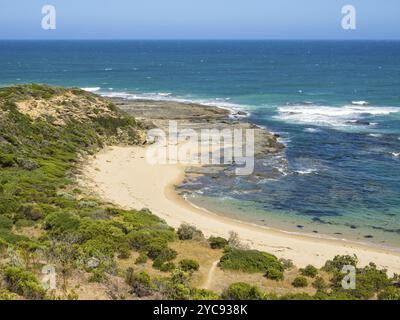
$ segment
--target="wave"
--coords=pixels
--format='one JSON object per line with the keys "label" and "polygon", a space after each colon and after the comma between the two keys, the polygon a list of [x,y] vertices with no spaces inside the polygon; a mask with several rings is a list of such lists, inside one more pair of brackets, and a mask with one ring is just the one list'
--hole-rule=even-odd
{"label": "wave", "polygon": [[321,131],[320,129],[314,128],[308,128],[304,129],[304,132],[313,133],[317,133]]}
{"label": "wave", "polygon": [[102,88],[98,87],[85,87],[81,88],[82,90],[90,92],[96,92],[100,90]]}
{"label": "wave", "polygon": [[378,138],[382,137],[382,134],[377,134],[371,133],[369,134],[368,135],[368,136]]}
{"label": "wave", "polygon": [[302,105],[283,106],[278,108],[279,113],[275,118],[288,122],[335,127],[352,127],[356,126],[366,127],[377,124],[375,121],[374,123],[362,120],[365,117],[388,115],[394,113],[400,112],[400,108],[396,107],[385,107],[365,106],[345,105],[340,107],[313,105]]}
{"label": "wave", "polygon": [[352,101],[352,105],[366,106],[370,104],[366,101]]}
{"label": "wave", "polygon": [[296,170],[294,171],[296,174],[303,175],[314,173],[318,171],[317,169],[309,168],[311,169]]}
{"label": "wave", "polygon": [[235,117],[246,117],[251,114],[245,109],[248,109],[248,106],[233,103],[228,101],[232,98],[228,97],[224,98],[206,99],[195,99],[184,97],[175,96],[171,93],[167,92],[158,92],[138,93],[126,92],[111,91],[107,92],[99,92],[99,94],[105,97],[112,98],[118,98],[130,100],[139,100],[162,101],[170,101],[189,104],[192,103],[221,108],[230,111],[231,115]]}
{"label": "wave", "polygon": [[400,156],[400,152],[392,152],[391,154],[395,157],[399,157]]}

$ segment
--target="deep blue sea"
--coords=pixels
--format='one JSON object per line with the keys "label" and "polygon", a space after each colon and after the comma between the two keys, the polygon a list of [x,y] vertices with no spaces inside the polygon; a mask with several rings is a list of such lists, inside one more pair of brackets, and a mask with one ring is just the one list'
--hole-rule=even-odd
{"label": "deep blue sea", "polygon": [[248,120],[278,133],[286,146],[284,158],[268,158],[259,163],[257,170],[276,170],[280,175],[275,179],[248,179],[239,177],[215,179],[201,178],[191,186],[193,202],[222,213],[291,231],[378,243],[400,248],[400,42],[381,41],[172,41],[37,41],[0,41],[0,85],[36,82],[79,87],[109,96],[166,100],[193,101],[251,112]]}

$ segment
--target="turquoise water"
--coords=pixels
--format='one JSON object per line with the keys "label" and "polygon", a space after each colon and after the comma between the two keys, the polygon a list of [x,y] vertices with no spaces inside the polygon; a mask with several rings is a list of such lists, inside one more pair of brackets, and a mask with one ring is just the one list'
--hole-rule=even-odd
{"label": "turquoise water", "polygon": [[81,87],[108,96],[166,100],[193,101],[250,111],[249,120],[279,133],[286,146],[284,157],[268,157],[257,162],[256,173],[277,172],[275,179],[219,176],[216,180],[205,177],[185,186],[193,191],[192,202],[244,219],[289,230],[378,243],[400,247],[400,42],[348,41],[290,41],[182,41],[98,41],[56,42],[0,41],[0,85],[34,82]]}

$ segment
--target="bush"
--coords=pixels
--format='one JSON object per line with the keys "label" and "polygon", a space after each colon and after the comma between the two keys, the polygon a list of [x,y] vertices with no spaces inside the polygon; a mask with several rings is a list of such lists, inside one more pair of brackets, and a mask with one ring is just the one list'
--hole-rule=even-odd
{"label": "bush", "polygon": [[316,278],[312,284],[313,287],[319,291],[323,291],[327,288],[327,284],[323,278],[321,277],[316,277]]}
{"label": "bush", "polygon": [[23,218],[31,220],[36,221],[42,218],[43,217],[43,213],[42,209],[38,206],[33,204],[26,204],[28,205],[23,205],[20,209],[20,214]]}
{"label": "bush", "polygon": [[377,269],[375,265],[371,263],[370,265],[356,270],[356,287],[353,291],[352,289],[346,290],[342,288],[342,280],[346,274],[338,272],[335,273],[331,281],[332,283],[332,288],[334,293],[340,293],[344,292],[352,297],[356,299],[369,299],[373,297],[378,293],[391,285],[391,281],[387,275],[386,270],[381,270]]}
{"label": "bush", "polygon": [[170,248],[169,248],[164,244],[150,244],[147,248],[148,252],[147,253],[148,257],[153,260],[158,259],[163,262],[166,262],[175,259],[177,255],[176,251]]}
{"label": "bush", "polygon": [[293,280],[292,285],[296,288],[303,288],[308,286],[308,282],[307,278],[303,277],[304,276],[300,276],[298,277],[297,277]]}
{"label": "bush", "polygon": [[265,274],[265,277],[269,279],[279,281],[277,280],[282,280],[284,279],[284,275],[282,271],[277,269],[273,267],[268,267]]}
{"label": "bush", "polygon": [[148,258],[148,256],[144,253],[140,253],[140,254],[135,261],[135,264],[145,264],[147,262]]}
{"label": "bush", "polygon": [[293,261],[289,259],[286,259],[283,258],[279,259],[279,260],[281,264],[282,264],[284,269],[287,270],[289,270],[293,268],[294,266]]}
{"label": "bush", "polygon": [[223,299],[232,300],[259,300],[263,299],[263,294],[258,287],[250,285],[250,284],[239,282],[241,283],[236,283],[232,284],[224,291],[222,295]]}
{"label": "bush", "polygon": [[194,226],[184,223],[178,229],[177,234],[179,239],[181,240],[185,240],[200,239],[204,238],[203,232],[199,230]]}
{"label": "bush", "polygon": [[193,300],[219,300],[220,298],[220,296],[216,293],[212,291],[204,289],[199,289],[195,288],[191,290],[191,294],[190,299]]}
{"label": "bush", "polygon": [[278,272],[283,272],[283,266],[274,255],[254,250],[227,249],[224,254],[220,259],[219,266],[223,269],[241,270],[242,271],[251,273],[260,272],[267,272],[272,273],[272,269],[274,269]]}
{"label": "bush", "polygon": [[89,282],[98,283],[102,282],[105,278],[105,273],[103,269],[102,269],[97,268],[93,270],[92,269],[91,274],[88,280]]}
{"label": "bush", "polygon": [[184,259],[179,262],[179,264],[180,268],[184,271],[189,272],[193,272],[199,270],[199,264],[197,261],[190,259]]}
{"label": "bush", "polygon": [[176,270],[176,265],[172,262],[165,262],[167,263],[163,263],[160,267],[159,270],[163,272],[169,272],[174,270],[175,268]]}
{"label": "bush", "polygon": [[8,290],[23,296],[28,299],[41,300],[45,298],[46,292],[40,285],[34,274],[21,268],[8,266],[2,270],[3,277],[6,284]]}
{"label": "bush", "polygon": [[333,260],[329,260],[327,261],[322,269],[325,271],[330,272],[341,272],[344,266],[349,265],[356,267],[358,263],[358,259],[356,255],[351,256],[349,255],[336,255]]}
{"label": "bush", "polygon": [[11,154],[4,154],[0,152],[0,166],[1,168],[5,168],[13,166],[15,160],[13,155]]}
{"label": "bush", "polygon": [[223,249],[228,245],[228,241],[225,239],[221,237],[210,237],[208,240],[209,244],[212,249]]}
{"label": "bush", "polygon": [[314,278],[316,277],[318,273],[318,269],[315,267],[311,265],[308,265],[304,268],[300,269],[300,273],[304,276],[305,276],[309,277]]}
{"label": "bush", "polygon": [[162,243],[152,243],[146,246],[146,248],[148,257],[153,260],[157,258],[163,251],[167,249],[167,248],[166,244]]}
{"label": "bush", "polygon": [[154,287],[154,285],[152,281],[150,276],[145,272],[139,272],[132,275],[128,276],[127,280],[128,284],[132,286],[132,290],[137,296],[142,297],[151,295],[153,291]]}
{"label": "bush", "polygon": [[0,301],[12,300],[16,300],[18,296],[15,294],[5,289],[0,289]]}
{"label": "bush", "polygon": [[5,216],[1,215],[0,216],[0,229],[11,230],[13,225],[13,221]]}
{"label": "bush", "polygon": [[400,300],[400,288],[394,287],[395,286],[390,286],[386,288],[383,291],[378,294],[378,299],[381,300]]}
{"label": "bush", "polygon": [[189,285],[190,281],[190,278],[189,274],[180,269],[176,269],[172,274],[170,278],[167,283],[167,294],[169,299],[176,300],[183,300],[190,299],[191,295],[191,289]]}

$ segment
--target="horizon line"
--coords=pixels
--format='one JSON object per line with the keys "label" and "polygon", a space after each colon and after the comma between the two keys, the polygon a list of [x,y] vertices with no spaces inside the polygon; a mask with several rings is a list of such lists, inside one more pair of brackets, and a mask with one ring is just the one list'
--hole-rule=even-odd
{"label": "horizon line", "polygon": [[371,38],[357,38],[353,39],[333,38],[329,39],[313,38],[256,38],[252,39],[244,38],[220,38],[216,39],[202,38],[168,38],[164,39],[150,38],[84,38],[80,39],[74,38],[55,38],[51,39],[37,38],[0,38],[0,41],[400,41],[400,38],[389,38],[385,39]]}

